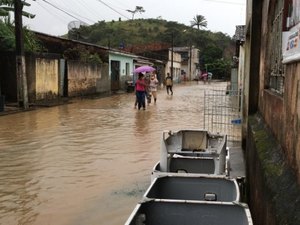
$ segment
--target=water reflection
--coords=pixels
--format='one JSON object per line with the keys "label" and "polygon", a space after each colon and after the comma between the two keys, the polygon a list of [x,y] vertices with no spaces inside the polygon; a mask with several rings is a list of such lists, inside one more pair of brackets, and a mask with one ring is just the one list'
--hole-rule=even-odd
{"label": "water reflection", "polygon": [[151,169],[159,159],[160,139],[161,132],[166,129],[199,128],[203,125],[202,117],[203,109],[203,95],[204,85],[191,84],[187,85],[175,86],[173,96],[167,96],[165,90],[158,91],[158,100],[156,105],[152,104],[144,111],[139,111],[133,108],[135,98],[133,94],[125,94],[100,99],[84,100],[71,104],[0,117],[0,224],[12,225],[19,224],[39,225],[44,224],[66,225],[73,224],[96,224],[115,225],[123,224],[146,189],[149,185]]}

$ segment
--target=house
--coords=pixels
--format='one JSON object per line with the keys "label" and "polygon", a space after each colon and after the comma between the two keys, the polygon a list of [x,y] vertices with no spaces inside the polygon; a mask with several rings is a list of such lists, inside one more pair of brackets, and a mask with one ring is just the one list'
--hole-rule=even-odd
{"label": "house", "polygon": [[199,49],[198,49],[193,46],[188,46],[190,47],[176,47],[174,48],[174,52],[179,53],[181,56],[181,80],[190,80],[197,79],[200,71],[199,66],[199,53],[200,53]]}
{"label": "house", "polygon": [[125,82],[129,80],[133,80],[134,60],[137,56],[130,54],[112,50],[110,50],[109,53],[109,73],[111,81],[111,91],[117,91],[121,89],[125,90]]}
{"label": "house", "polygon": [[154,58],[161,61],[165,64],[165,71],[161,74],[164,80],[167,74],[168,73],[172,74],[174,82],[179,83],[183,80],[191,80],[195,78],[199,72],[199,50],[192,46],[186,47],[173,47],[168,44],[159,43],[150,44],[146,45],[132,47],[128,50],[135,54],[140,55],[151,58]]}

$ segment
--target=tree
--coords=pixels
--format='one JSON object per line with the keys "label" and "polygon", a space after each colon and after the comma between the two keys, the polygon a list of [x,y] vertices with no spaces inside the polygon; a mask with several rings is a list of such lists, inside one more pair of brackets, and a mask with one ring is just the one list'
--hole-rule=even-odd
{"label": "tree", "polygon": [[200,30],[200,28],[204,28],[205,27],[206,29],[207,25],[207,22],[204,16],[200,15],[196,15],[191,22],[191,25],[192,27],[197,26],[197,29]]}
{"label": "tree", "polygon": [[142,6],[136,6],[136,9],[134,10],[125,10],[127,11],[131,13],[132,13],[132,21],[134,19],[134,15],[138,12],[140,13],[144,13],[145,11]]}

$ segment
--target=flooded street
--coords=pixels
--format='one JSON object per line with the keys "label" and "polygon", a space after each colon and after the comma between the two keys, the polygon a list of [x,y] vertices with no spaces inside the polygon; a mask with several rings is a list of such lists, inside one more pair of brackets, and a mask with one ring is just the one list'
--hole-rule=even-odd
{"label": "flooded street", "polygon": [[204,89],[214,86],[224,87],[227,83],[215,83],[204,85],[200,83],[188,83],[174,86],[174,96],[167,96],[165,89],[159,90],[157,103],[147,107],[146,111],[133,109],[135,98],[133,92],[104,98],[80,100],[71,104],[14,114],[0,117],[0,224],[8,225],[119,225],[124,223],[150,183],[150,176],[152,168],[159,159],[161,134],[163,130],[177,130],[187,128],[203,128],[203,99]]}

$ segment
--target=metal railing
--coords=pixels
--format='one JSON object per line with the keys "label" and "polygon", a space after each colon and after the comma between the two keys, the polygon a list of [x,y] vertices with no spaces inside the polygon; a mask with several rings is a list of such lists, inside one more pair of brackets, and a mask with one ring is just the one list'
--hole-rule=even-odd
{"label": "metal railing", "polygon": [[228,136],[228,140],[233,141],[241,141],[242,110],[241,90],[232,90],[229,88],[224,89],[220,89],[216,90],[214,89],[210,90],[206,90],[204,94],[204,125],[205,129],[214,133],[226,134]]}

